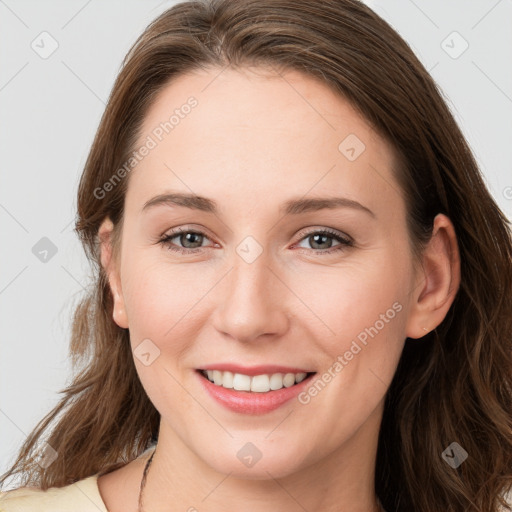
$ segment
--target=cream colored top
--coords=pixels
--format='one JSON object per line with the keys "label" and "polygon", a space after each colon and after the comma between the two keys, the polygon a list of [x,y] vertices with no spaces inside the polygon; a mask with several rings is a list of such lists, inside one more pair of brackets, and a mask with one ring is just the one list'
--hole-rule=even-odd
{"label": "cream colored top", "polygon": [[8,491],[0,492],[0,512],[108,512],[108,511],[101,497],[97,481],[99,474],[97,474],[60,488],[54,487],[50,488],[45,491],[35,487],[23,487]]}

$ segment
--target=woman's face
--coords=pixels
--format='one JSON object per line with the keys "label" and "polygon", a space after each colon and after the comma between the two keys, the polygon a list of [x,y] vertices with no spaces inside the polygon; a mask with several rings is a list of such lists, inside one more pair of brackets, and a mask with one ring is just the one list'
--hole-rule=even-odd
{"label": "woman's face", "polygon": [[[411,309],[422,283],[414,269],[406,225],[405,203],[394,175],[394,153],[351,106],[320,83],[293,71],[277,77],[260,72],[210,69],[181,76],[163,89],[148,113],[136,149],[140,160],[130,175],[124,214],[120,259],[111,276],[115,299],[114,319],[129,331],[140,381],[162,418],[159,443],[167,440],[217,471],[253,478],[279,477],[325,460],[354,455],[354,442],[371,452],[376,446],[384,397],[396,369],[406,336],[413,334]],[[317,373],[290,387],[294,377],[285,377],[283,391],[264,389],[283,386],[278,373]],[[168,194],[194,195],[205,199],[184,201],[154,200]],[[217,370],[212,384],[197,370]],[[253,384],[255,391],[243,390]]]}

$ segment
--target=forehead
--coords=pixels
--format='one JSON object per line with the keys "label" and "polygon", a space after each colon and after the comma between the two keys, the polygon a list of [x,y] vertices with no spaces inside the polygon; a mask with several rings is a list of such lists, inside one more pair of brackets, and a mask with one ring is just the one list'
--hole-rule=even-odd
{"label": "forehead", "polygon": [[[385,200],[387,192],[395,195],[399,185],[389,186],[394,180],[392,169],[395,163],[393,150],[371,127],[351,104],[319,81],[295,71],[277,74],[266,68],[223,69],[213,68],[180,75],[162,89],[146,114],[139,137],[138,148],[151,138],[153,147],[137,165],[130,178],[129,195],[145,196],[170,188],[220,197],[233,193],[270,200],[274,194],[289,191],[291,196],[330,192],[337,189],[346,196],[360,196],[372,204],[378,195]],[[269,197],[269,187],[274,193]]]}

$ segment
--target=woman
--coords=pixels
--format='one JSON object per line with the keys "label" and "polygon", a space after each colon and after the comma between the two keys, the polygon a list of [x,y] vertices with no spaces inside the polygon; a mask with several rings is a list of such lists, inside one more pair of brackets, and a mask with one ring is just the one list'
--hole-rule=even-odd
{"label": "woman", "polygon": [[508,222],[485,187],[471,151],[430,76],[397,32],[357,0],[217,0],[178,4],[149,25],[126,57],[91,149],[79,187],[77,230],[97,273],[96,289],[76,310],[71,348],[79,371],[63,399],[27,439],[8,475],[24,474],[24,486],[1,496],[0,510],[148,511],[237,509],[295,511],[497,511],[506,506],[504,497],[512,484],[512,243]]}

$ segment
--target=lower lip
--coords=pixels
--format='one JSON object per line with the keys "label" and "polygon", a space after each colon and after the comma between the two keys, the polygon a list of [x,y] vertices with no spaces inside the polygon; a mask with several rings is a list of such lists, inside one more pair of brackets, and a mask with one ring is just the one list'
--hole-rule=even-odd
{"label": "lower lip", "polygon": [[251,414],[263,414],[275,410],[296,396],[308,386],[314,374],[311,374],[301,382],[290,387],[263,393],[242,391],[238,391],[233,389],[228,389],[210,382],[200,371],[196,371],[203,387],[209,394],[213,398],[219,403],[230,410],[238,413]]}

